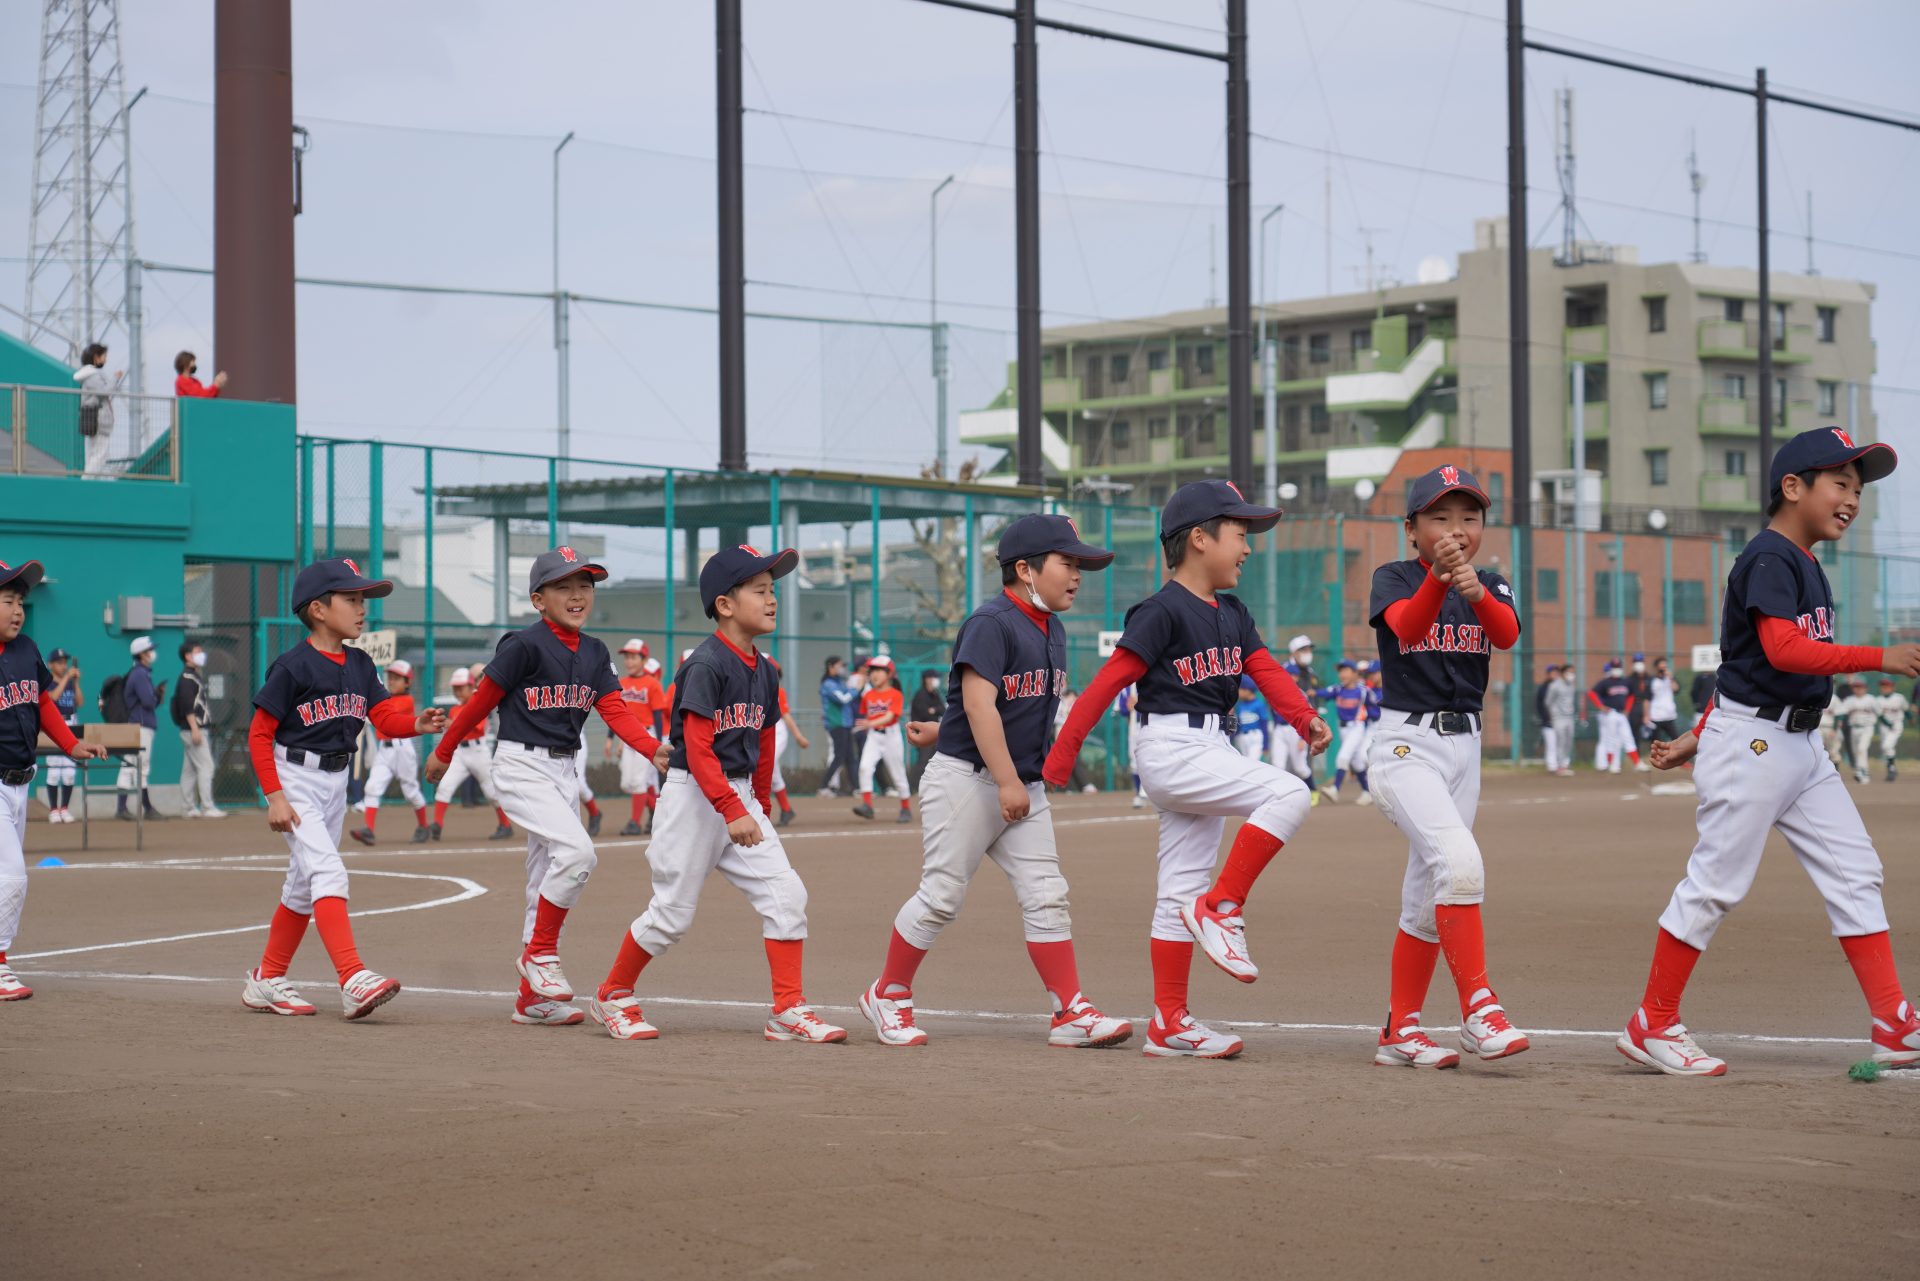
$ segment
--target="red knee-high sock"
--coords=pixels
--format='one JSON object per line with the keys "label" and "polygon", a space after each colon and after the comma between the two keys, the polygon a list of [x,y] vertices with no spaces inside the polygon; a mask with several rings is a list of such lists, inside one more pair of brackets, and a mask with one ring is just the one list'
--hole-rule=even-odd
{"label": "red knee-high sock", "polygon": [[350,923],[346,899],[339,897],[329,897],[316,900],[313,906],[312,921],[336,970],[339,981],[342,985],[357,972],[366,968],[359,956]]}
{"label": "red knee-high sock", "polygon": [[1249,822],[1241,827],[1231,847],[1225,863],[1207,899],[1207,906],[1216,911],[1228,910],[1227,905],[1243,905],[1255,880],[1284,845],[1279,838]]}
{"label": "red knee-high sock", "polygon": [[1026,948],[1030,958],[1044,985],[1052,997],[1055,1014],[1067,1010],[1081,994],[1076,957],[1073,942],[1069,939],[1049,942],[1026,942]]}
{"label": "red knee-high sock", "polygon": [[1897,1027],[1903,1020],[1898,1010],[1906,999],[1895,965],[1888,931],[1882,931],[1871,935],[1843,937],[1839,940],[1866,998],[1872,1016]]}
{"label": "red knee-high sock", "polygon": [[1494,998],[1486,976],[1485,947],[1480,904],[1460,905],[1440,905],[1435,908],[1440,945],[1455,982],[1463,1014]]}
{"label": "red knee-high sock", "polygon": [[494,811],[499,825],[505,827],[510,827],[511,823],[503,809],[495,805]]}
{"label": "red knee-high sock", "polygon": [[773,792],[774,797],[780,810],[785,811],[791,811],[792,808],[789,801],[787,789],[783,788]]}
{"label": "red knee-high sock", "polygon": [[1154,982],[1154,1003],[1163,1023],[1170,1024],[1177,1013],[1186,1008],[1193,949],[1192,941],[1179,942],[1150,938],[1150,956]]}
{"label": "red knee-high sock", "polygon": [[1631,762],[1636,766],[1640,765],[1641,759],[1640,753],[1636,750],[1629,750],[1627,754]]}
{"label": "red knee-high sock", "polygon": [[591,798],[584,801],[585,808],[589,816],[599,816],[601,812],[595,800]]}
{"label": "red knee-high sock", "polygon": [[651,813],[656,807],[658,794],[656,790],[651,789],[645,793],[645,801],[646,807]]}
{"label": "red knee-high sock", "polygon": [[632,991],[639,974],[652,958],[651,954],[643,950],[628,930],[623,932],[621,946],[616,959],[598,991],[598,997],[603,1000],[616,991]]}
{"label": "red knee-high sock", "polygon": [[871,791],[862,791],[861,795],[864,803],[868,808],[872,808],[872,795]]}
{"label": "red knee-high sock", "polygon": [[441,800],[437,800],[434,804],[434,816],[433,821],[437,824],[444,824],[444,820],[448,806],[448,802]]}
{"label": "red knee-high sock", "polygon": [[1661,929],[1657,933],[1655,951],[1641,1007],[1650,1028],[1658,1030],[1677,1022],[1682,993],[1701,952]]}
{"label": "red knee-high sock", "polygon": [[804,940],[799,939],[787,940],[765,939],[764,944],[770,968],[774,1013],[780,1013],[793,1006],[805,1004],[802,981],[802,960]]}
{"label": "red knee-high sock", "polygon": [[364,824],[368,831],[375,831],[378,809],[376,805],[368,805],[363,812]]}
{"label": "red knee-high sock", "polygon": [[537,901],[534,928],[523,955],[531,957],[557,954],[560,932],[570,909],[563,908],[540,896]]}
{"label": "red knee-high sock", "polygon": [[632,821],[637,824],[641,821],[645,810],[645,794],[634,794],[630,799],[630,816]]}
{"label": "red knee-high sock", "polygon": [[[270,923],[269,935],[259,968],[260,977],[279,977],[285,975],[308,927],[309,915],[295,912],[283,904],[279,904]],[[0,962],[4,962],[4,955],[0,953]]]}
{"label": "red knee-high sock", "polygon": [[423,827],[428,825],[428,812],[425,805],[414,807],[414,813],[417,825]]}
{"label": "red knee-high sock", "polygon": [[1420,1013],[1429,989],[1440,951],[1440,944],[1425,941],[1402,930],[1396,932],[1391,958],[1390,1008],[1387,1030],[1392,1033],[1405,1025],[1409,1017]]}
{"label": "red knee-high sock", "polygon": [[913,983],[918,967],[927,955],[927,950],[919,948],[908,942],[896,929],[891,932],[887,955],[882,974],[875,986],[878,994],[889,999],[898,999],[910,996]]}

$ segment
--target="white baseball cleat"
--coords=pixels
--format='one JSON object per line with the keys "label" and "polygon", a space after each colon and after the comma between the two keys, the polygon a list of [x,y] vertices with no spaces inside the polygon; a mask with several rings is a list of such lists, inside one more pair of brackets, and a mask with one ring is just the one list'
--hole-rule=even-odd
{"label": "white baseball cleat", "polygon": [[597,996],[590,1005],[589,1012],[594,1020],[606,1027],[608,1034],[615,1040],[650,1040],[659,1037],[658,1030],[646,1022],[639,1002],[630,989],[619,989],[602,998]]}
{"label": "white baseball cleat", "polygon": [[1460,1034],[1461,1050],[1485,1060],[1495,1060],[1523,1052],[1531,1046],[1527,1037],[1510,1023],[1502,1007],[1495,1001],[1490,1000],[1477,1007],[1465,1017]]}
{"label": "white baseball cleat", "polygon": [[926,1032],[916,1026],[911,992],[899,998],[882,997],[877,993],[878,980],[861,994],[858,1003],[860,1011],[873,1025],[879,1041],[884,1045],[903,1048],[925,1046],[929,1038]]}
{"label": "white baseball cleat", "polygon": [[1375,804],[1373,796],[1370,791],[1362,791],[1357,803],[1362,807],[1369,807]]}
{"label": "white baseball cleat", "polygon": [[1652,772],[1653,766],[1644,760],[1635,765],[1635,772],[1645,773]]}
{"label": "white baseball cleat", "polygon": [[537,956],[524,953],[516,962],[516,968],[534,992],[550,1001],[565,1002],[572,1000],[573,992],[561,968],[557,955],[548,954]]}
{"label": "white baseball cleat", "polygon": [[368,969],[362,969],[348,978],[341,988],[343,1017],[348,1020],[356,1020],[364,1017],[399,994],[402,986],[397,982]]}
{"label": "white baseball cleat", "polygon": [[808,1005],[800,1004],[773,1013],[765,1026],[764,1034],[767,1041],[798,1042],[814,1044],[843,1043],[847,1037],[846,1029],[822,1021]]}
{"label": "white baseball cleat", "polygon": [[517,1001],[510,1021],[516,1024],[546,1026],[572,1026],[582,1023],[586,1016],[581,1010],[569,1004],[547,1000],[538,1000],[522,1006]]}
{"label": "white baseball cleat", "polygon": [[1683,1025],[1676,1023],[1657,1029],[1650,1027],[1643,1009],[1637,1011],[1616,1043],[1616,1049],[1629,1060],[1669,1075],[1682,1076],[1720,1076],[1726,1073],[1727,1065],[1724,1061],[1706,1054]]}
{"label": "white baseball cleat", "polygon": [[1106,1016],[1081,995],[1077,994],[1067,1008],[1054,1015],[1048,1041],[1049,1046],[1055,1048],[1102,1048],[1120,1045],[1132,1037],[1132,1024],[1125,1020]]}
{"label": "white baseball cleat", "polygon": [[1195,1020],[1186,1010],[1182,1009],[1167,1023],[1157,1009],[1148,1029],[1143,1055],[1158,1057],[1192,1057],[1206,1059],[1225,1059],[1235,1057],[1245,1048],[1240,1038],[1216,1032]]}
{"label": "white baseball cleat", "polygon": [[33,990],[18,978],[7,964],[0,962],[0,1002],[24,1000],[33,996]]}
{"label": "white baseball cleat", "polygon": [[1920,1019],[1910,1002],[1903,1001],[1898,1010],[1904,1021],[1896,1026],[1878,1018],[1873,1019],[1871,1038],[1874,1048],[1873,1061],[1884,1066],[1907,1067],[1920,1064]]}
{"label": "white baseball cleat", "polygon": [[1214,964],[1239,981],[1252,984],[1259,976],[1258,968],[1251,962],[1246,941],[1243,919],[1237,910],[1231,914],[1208,908],[1205,894],[1180,907],[1180,916],[1195,940]]}
{"label": "white baseball cleat", "polygon": [[1374,1060],[1375,1065],[1441,1069],[1457,1068],[1460,1060],[1458,1054],[1435,1043],[1419,1025],[1419,1013],[1415,1012],[1402,1020],[1402,1026],[1390,1031],[1384,1028],[1380,1034]]}
{"label": "white baseball cleat", "polygon": [[246,973],[241,1002],[250,1010],[286,1016],[316,1015],[316,1008],[299,994],[283,976],[262,977],[257,968]]}

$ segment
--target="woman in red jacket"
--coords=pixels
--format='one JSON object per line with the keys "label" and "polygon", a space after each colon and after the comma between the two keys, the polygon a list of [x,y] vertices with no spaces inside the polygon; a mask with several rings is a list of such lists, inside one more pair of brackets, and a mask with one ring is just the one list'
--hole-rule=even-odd
{"label": "woman in red jacket", "polygon": [[196,357],[189,351],[182,351],[175,357],[174,366],[177,374],[175,388],[176,396],[191,398],[217,398],[229,379],[224,371],[216,373],[211,385],[202,384],[194,375],[197,371]]}

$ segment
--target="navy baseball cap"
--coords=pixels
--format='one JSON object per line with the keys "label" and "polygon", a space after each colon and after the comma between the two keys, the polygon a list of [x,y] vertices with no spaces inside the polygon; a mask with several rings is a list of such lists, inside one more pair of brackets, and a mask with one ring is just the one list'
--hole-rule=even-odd
{"label": "navy baseball cap", "polygon": [[44,571],[42,565],[37,560],[28,560],[16,566],[11,566],[0,560],[0,588],[12,586],[23,592],[29,591],[44,579]]}
{"label": "navy baseball cap", "polygon": [[46,656],[48,662],[53,662],[65,660],[71,660],[71,654],[63,648],[57,647]]}
{"label": "navy baseball cap", "polygon": [[998,544],[998,562],[1003,566],[1022,560],[1031,561],[1046,554],[1055,552],[1077,559],[1085,570],[1104,570],[1115,558],[1116,553],[1082,542],[1072,518],[1063,515],[1033,514],[1018,518],[1003,531]]}
{"label": "navy baseball cap", "polygon": [[700,574],[700,591],[703,608],[707,617],[714,618],[717,599],[762,572],[769,572],[776,580],[795,570],[799,560],[797,550],[787,549],[764,555],[751,546],[743,544],[719,551],[707,561]]}
{"label": "navy baseball cap", "polygon": [[571,546],[559,546],[541,554],[535,559],[530,570],[528,588],[530,594],[541,590],[548,584],[582,570],[587,571],[595,583],[608,577],[608,572],[603,566],[585,559]]}
{"label": "navy baseball cap", "polygon": [[1491,507],[1491,500],[1472,474],[1452,465],[1442,465],[1415,479],[1407,489],[1407,517],[1410,519],[1431,507],[1446,494],[1457,491],[1467,493],[1478,501],[1484,509]]}
{"label": "navy baseball cap", "polygon": [[393,590],[392,581],[370,579],[362,573],[357,562],[350,558],[334,558],[316,562],[303,568],[294,580],[292,607],[296,615],[301,614],[309,604],[322,595],[334,592],[360,591],[368,598],[381,598],[390,595]]}
{"label": "navy baseball cap", "polygon": [[1829,470],[1853,462],[1858,464],[1862,482],[1879,481],[1895,470],[1898,456],[1891,447],[1882,443],[1856,444],[1849,434],[1837,426],[1799,432],[1779,447],[1773,460],[1770,475],[1770,487],[1775,494],[1780,493],[1786,475],[1813,470]]}
{"label": "navy baseball cap", "polygon": [[1175,491],[1163,507],[1161,522],[1161,540],[1167,541],[1198,525],[1220,518],[1235,520],[1247,524],[1249,533],[1264,533],[1273,528],[1283,514],[1282,509],[1248,503],[1236,485],[1226,480],[1204,480],[1185,484]]}

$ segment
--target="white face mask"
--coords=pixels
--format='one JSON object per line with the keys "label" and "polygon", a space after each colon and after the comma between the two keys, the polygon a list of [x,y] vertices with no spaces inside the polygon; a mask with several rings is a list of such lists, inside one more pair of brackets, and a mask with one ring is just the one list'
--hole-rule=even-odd
{"label": "white face mask", "polygon": [[1633,666],[1634,673],[1644,673],[1646,669],[1644,662],[1636,662]]}
{"label": "white face mask", "polygon": [[203,650],[195,653],[191,656],[192,665],[197,668],[205,667],[207,660],[207,655]]}
{"label": "white face mask", "polygon": [[1310,666],[1313,659],[1313,651],[1310,649],[1302,649],[1295,652],[1294,657],[1297,664],[1303,668]]}

